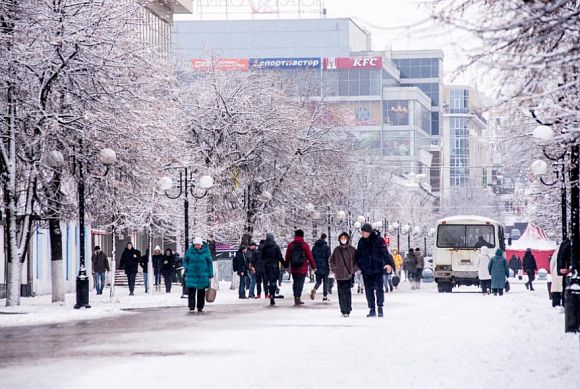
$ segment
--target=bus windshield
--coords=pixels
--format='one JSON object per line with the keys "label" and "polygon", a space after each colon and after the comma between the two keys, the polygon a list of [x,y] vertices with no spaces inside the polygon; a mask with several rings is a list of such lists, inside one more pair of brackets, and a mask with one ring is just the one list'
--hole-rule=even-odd
{"label": "bus windshield", "polygon": [[484,246],[491,248],[495,247],[495,229],[493,225],[456,225],[447,224],[438,226],[437,243],[437,247],[442,248],[453,248],[478,249]]}

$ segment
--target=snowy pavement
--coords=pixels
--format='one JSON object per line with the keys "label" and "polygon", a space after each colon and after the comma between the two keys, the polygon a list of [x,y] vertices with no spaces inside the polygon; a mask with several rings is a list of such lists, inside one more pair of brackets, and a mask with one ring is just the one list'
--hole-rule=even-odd
{"label": "snowy pavement", "polygon": [[[50,325],[0,328],[0,387],[9,388],[137,388],[142,389],[166,387],[217,388],[250,388],[264,386],[279,388],[305,387],[328,388],[356,387],[433,388],[543,388],[547,385],[567,387],[576,380],[580,359],[578,336],[563,333],[563,315],[550,307],[545,284],[538,284],[536,292],[530,293],[519,283],[504,297],[484,296],[473,292],[477,289],[462,288],[451,294],[437,294],[432,283],[412,292],[404,281],[399,290],[386,296],[385,318],[366,319],[366,304],[362,295],[354,295],[354,312],[350,318],[341,318],[335,294],[330,304],[307,300],[305,308],[293,308],[289,299],[279,300],[277,307],[269,308],[265,300],[238,301],[234,292],[222,287],[215,304],[208,304],[204,314],[189,314],[179,296],[135,296],[133,302],[122,297],[118,306],[133,304],[135,308],[156,305],[168,307],[143,309],[121,314],[116,311],[98,320],[73,321]],[[91,314],[90,310],[76,311],[67,308],[71,314]],[[287,283],[282,292],[289,297],[290,291]]]}

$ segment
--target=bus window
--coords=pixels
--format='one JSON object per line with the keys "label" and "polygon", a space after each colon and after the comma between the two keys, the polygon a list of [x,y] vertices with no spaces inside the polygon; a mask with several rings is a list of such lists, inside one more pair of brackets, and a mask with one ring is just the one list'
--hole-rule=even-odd
{"label": "bus window", "polygon": [[495,228],[491,225],[448,225],[440,225],[438,228],[437,243],[437,247],[442,248],[456,248],[477,249],[485,246],[492,248],[496,246],[495,237]]}

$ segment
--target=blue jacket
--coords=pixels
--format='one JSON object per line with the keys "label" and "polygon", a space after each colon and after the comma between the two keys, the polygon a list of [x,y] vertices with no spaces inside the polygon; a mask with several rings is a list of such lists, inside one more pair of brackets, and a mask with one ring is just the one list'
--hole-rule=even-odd
{"label": "blue jacket", "polygon": [[503,256],[503,251],[500,249],[498,249],[495,256],[490,260],[488,267],[489,272],[491,276],[491,289],[504,289],[505,287],[506,281],[509,276],[509,269],[507,260]]}
{"label": "blue jacket", "polygon": [[312,249],[312,254],[314,258],[316,265],[316,274],[323,276],[329,275],[330,271],[329,264],[329,260],[331,253],[330,248],[326,241],[322,240],[317,240]]}
{"label": "blue jacket", "polygon": [[208,246],[205,242],[202,247],[198,250],[192,245],[190,247],[187,251],[183,259],[185,274],[185,284],[187,288],[203,289],[208,288],[210,284],[210,280],[213,276],[213,260]]}
{"label": "blue jacket", "polygon": [[388,264],[394,268],[394,264],[392,258],[389,253],[384,240],[377,231],[373,231],[368,239],[361,238],[358,243],[355,259],[357,265],[363,275],[382,274],[385,272],[384,267]]}

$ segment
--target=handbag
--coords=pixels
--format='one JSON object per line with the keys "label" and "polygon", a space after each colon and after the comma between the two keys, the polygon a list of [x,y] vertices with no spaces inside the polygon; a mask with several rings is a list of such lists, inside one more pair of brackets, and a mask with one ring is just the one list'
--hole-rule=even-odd
{"label": "handbag", "polygon": [[505,291],[508,292],[510,291],[510,285],[509,281],[506,281],[505,286]]}
{"label": "handbag", "polygon": [[400,281],[400,277],[395,272],[392,277],[392,280],[393,286],[397,287],[399,285]]}
{"label": "handbag", "polygon": [[216,282],[213,277],[210,283],[210,285],[206,290],[205,296],[206,298],[206,302],[210,303],[214,302],[217,296],[217,289]]}

